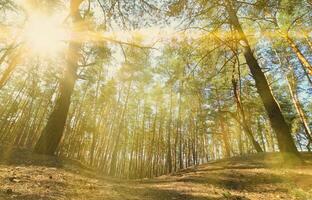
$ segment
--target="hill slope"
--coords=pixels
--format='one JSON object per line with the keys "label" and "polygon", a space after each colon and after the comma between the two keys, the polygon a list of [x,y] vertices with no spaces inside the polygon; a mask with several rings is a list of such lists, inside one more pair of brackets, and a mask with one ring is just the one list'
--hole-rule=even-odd
{"label": "hill slope", "polygon": [[113,200],[133,200],[137,199],[150,200],[163,200],[167,199],[186,200],[192,199],[197,200],[264,200],[268,199],[273,200],[282,199],[289,200],[293,199],[304,200],[312,200],[312,154],[303,154],[307,164],[299,167],[287,168],[279,167],[278,154],[263,154],[212,162],[193,168],[187,169],[173,175],[163,176],[153,179],[149,179],[128,181],[96,176],[92,171],[77,162],[60,160],[54,157],[45,157],[32,154],[24,150],[14,149],[0,149],[0,199],[12,199],[27,200],[48,199],[53,200],[64,199]]}

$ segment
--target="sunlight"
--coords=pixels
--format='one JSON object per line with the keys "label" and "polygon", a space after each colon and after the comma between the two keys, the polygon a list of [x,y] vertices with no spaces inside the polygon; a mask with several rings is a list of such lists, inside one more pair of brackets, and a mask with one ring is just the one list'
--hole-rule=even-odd
{"label": "sunlight", "polygon": [[56,17],[49,17],[42,15],[35,14],[29,17],[28,21],[26,24],[23,34],[23,38],[25,42],[26,46],[30,50],[32,54],[43,56],[51,56],[59,52],[65,48],[64,42],[68,36],[66,29],[61,26],[60,20]]}

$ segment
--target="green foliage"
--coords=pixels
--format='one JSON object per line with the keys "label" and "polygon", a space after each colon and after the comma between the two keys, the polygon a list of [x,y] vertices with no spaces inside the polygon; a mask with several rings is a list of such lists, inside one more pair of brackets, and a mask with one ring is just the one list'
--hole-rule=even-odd
{"label": "green foliage", "polygon": [[[188,1],[184,0],[170,1],[138,1],[122,0],[118,1],[89,1],[85,1],[80,8],[83,23],[79,24],[79,32],[72,35],[83,35],[82,40],[69,40],[64,43],[80,44],[77,63],[70,63],[70,52],[64,51],[54,59],[45,59],[27,54],[27,50],[0,92],[0,140],[32,149],[56,104],[60,91],[60,80],[65,66],[79,69],[73,78],[75,82],[74,91],[70,98],[70,107],[65,127],[64,136],[58,149],[58,155],[80,160],[100,170],[105,174],[131,178],[153,177],[216,159],[225,157],[226,144],[230,146],[230,156],[240,155],[255,152],[246,129],[247,125],[255,139],[267,152],[278,151],[276,137],[256,86],[246,62],[246,42],[240,41],[235,27],[230,24],[229,15],[223,1],[208,1],[204,0]],[[289,32],[302,54],[311,60],[308,42],[299,37],[302,26],[309,31],[309,11],[305,1],[272,1],[258,0],[256,1],[233,1],[233,6],[237,11],[238,20],[244,31],[252,52],[269,82],[270,89],[283,112],[283,116],[292,127],[293,136],[303,132],[302,119],[294,108],[285,76],[291,68],[297,78],[295,86],[309,125],[312,111],[310,100],[309,83],[296,55],[279,32]],[[146,33],[153,21],[162,21],[163,9],[173,22],[169,29],[178,24],[187,32],[178,31],[177,35],[157,38],[158,43],[154,44]],[[41,6],[53,13],[58,9],[67,13],[66,3],[59,1],[40,1]],[[1,76],[13,58],[4,58],[0,68]],[[8,42],[0,40],[0,58],[8,46]],[[13,18],[2,12],[3,23],[12,23]],[[9,10],[11,5],[10,1],[0,1],[1,8]],[[22,19],[25,11],[18,7],[14,8]],[[120,38],[104,37],[114,31]],[[306,12],[308,18],[296,19]],[[242,121],[241,105],[246,119]],[[125,27],[130,28],[136,31],[126,31]],[[66,26],[71,23],[64,19]],[[295,192],[300,199],[300,191]]]}

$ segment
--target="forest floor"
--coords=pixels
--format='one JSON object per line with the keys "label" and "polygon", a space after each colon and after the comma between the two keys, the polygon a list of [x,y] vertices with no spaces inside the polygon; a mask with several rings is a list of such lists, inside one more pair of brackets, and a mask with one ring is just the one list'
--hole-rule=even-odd
{"label": "forest floor", "polygon": [[273,200],[281,199],[288,200],[312,200],[312,154],[303,154],[306,164],[289,168],[284,167],[279,164],[279,154],[264,154],[234,158],[216,161],[181,171],[172,175],[167,175],[152,179],[132,180],[124,180],[102,177],[75,161],[63,160],[53,157],[42,156],[33,154],[25,150],[21,150],[14,148],[5,148],[0,146],[0,199],[37,200],[41,199],[46,200],[62,200],[73,199],[81,200],[85,199],[90,200],[183,200]]}

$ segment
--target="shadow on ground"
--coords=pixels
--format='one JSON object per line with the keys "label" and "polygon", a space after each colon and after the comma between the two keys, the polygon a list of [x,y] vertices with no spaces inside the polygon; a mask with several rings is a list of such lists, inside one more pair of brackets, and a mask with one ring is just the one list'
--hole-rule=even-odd
{"label": "shadow on ground", "polygon": [[183,170],[174,174],[151,179],[133,180],[123,180],[104,177],[100,176],[90,169],[75,161],[61,159],[59,158],[34,154],[27,150],[16,148],[4,148],[0,146],[0,199],[31,200],[65,200],[69,199],[78,200],[165,200],[260,200],[264,199],[277,200],[283,199],[306,200],[312,200],[312,154],[302,154],[306,161],[306,165],[293,166],[289,168],[280,167],[278,160],[278,154],[261,154],[211,162],[203,165]]}

